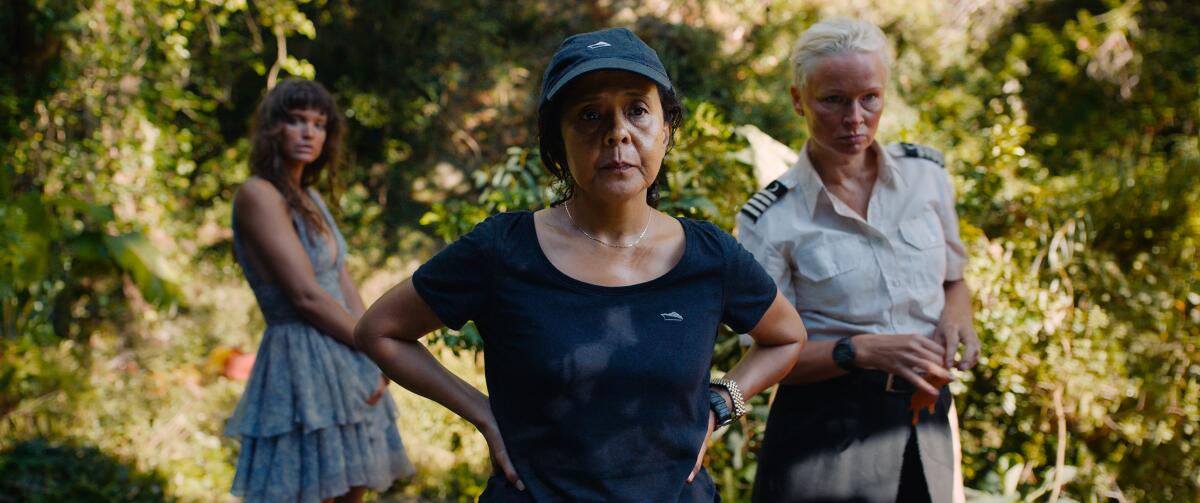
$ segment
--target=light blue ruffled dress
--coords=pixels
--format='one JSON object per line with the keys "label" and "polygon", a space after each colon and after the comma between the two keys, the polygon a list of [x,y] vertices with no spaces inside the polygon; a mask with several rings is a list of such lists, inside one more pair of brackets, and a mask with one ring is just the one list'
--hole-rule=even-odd
{"label": "light blue ruffled dress", "polygon": [[[267,325],[245,391],[225,429],[225,434],[243,440],[231,492],[249,502],[267,501],[312,502],[343,495],[356,485],[385,491],[395,479],[410,476],[415,471],[408,458],[396,426],[397,413],[394,402],[387,394],[372,407],[364,401],[378,387],[381,371],[367,356],[324,334],[306,322],[288,300],[282,289],[259,275],[246,261],[243,241],[234,224],[234,252],[255,295]],[[294,210],[291,218],[311,261],[319,285],[345,307],[338,276],[344,262],[346,245],[329,212],[315,191],[308,189],[308,194],[320,209],[336,241],[336,250],[328,250],[328,238],[314,230],[311,235],[303,218]]]}

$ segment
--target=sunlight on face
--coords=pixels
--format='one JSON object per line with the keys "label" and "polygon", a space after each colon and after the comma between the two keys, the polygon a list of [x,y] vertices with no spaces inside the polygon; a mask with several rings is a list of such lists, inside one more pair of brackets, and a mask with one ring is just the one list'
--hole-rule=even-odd
{"label": "sunlight on face", "polygon": [[878,54],[853,52],[827,56],[818,61],[808,75],[804,91],[800,93],[793,84],[791,91],[795,111],[805,118],[814,148],[846,155],[856,155],[865,151],[873,142],[884,107],[884,101],[887,78],[887,70]]}
{"label": "sunlight on face", "polygon": [[587,196],[612,200],[643,196],[657,176],[667,149],[669,131],[657,87],[652,80],[630,72],[615,70],[589,72],[571,83],[565,95],[560,124],[568,166],[579,192]]}
{"label": "sunlight on face", "polygon": [[283,136],[282,153],[285,160],[290,163],[309,164],[320,158],[326,137],[326,114],[320,111],[312,109],[294,109],[289,111],[288,116],[283,125]]}

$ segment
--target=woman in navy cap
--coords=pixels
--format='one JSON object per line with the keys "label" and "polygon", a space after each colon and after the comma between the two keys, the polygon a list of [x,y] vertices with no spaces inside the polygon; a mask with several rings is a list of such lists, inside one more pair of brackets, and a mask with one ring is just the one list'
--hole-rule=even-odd
{"label": "woman in navy cap", "polygon": [[[356,341],[392,379],[410,390],[441,403],[476,426],[488,442],[496,474],[489,481],[480,501],[713,501],[718,499],[712,480],[700,466],[710,431],[745,412],[744,399],[777,382],[793,366],[806,336],[801,319],[757,263],[734,239],[709,223],[671,217],[654,209],[664,177],[662,162],[682,117],[682,108],[658,55],[627,29],[610,29],[568,37],[556,52],[544,76],[538,118],[542,160],[564,187],[559,200],[548,209],[494,215],[442,251],[370,308],[356,328]],[[441,326],[457,328],[473,319],[484,341],[488,397],[447,371],[417,340]],[[742,361],[721,379],[709,381],[711,354],[718,326],[723,323],[756,339]]]}

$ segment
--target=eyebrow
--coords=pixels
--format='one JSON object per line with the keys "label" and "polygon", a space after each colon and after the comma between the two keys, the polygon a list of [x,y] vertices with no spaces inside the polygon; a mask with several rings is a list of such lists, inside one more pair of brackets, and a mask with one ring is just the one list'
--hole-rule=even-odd
{"label": "eyebrow", "polygon": [[[831,88],[827,89],[821,89],[818,94],[824,95],[831,94],[851,94],[850,92],[840,88]],[[883,90],[883,87],[870,87],[860,91],[860,93],[879,92]]]}

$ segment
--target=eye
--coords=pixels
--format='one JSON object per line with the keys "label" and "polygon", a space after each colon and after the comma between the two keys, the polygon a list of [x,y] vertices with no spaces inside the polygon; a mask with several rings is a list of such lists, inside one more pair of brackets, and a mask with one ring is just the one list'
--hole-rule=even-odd
{"label": "eye", "polygon": [[844,101],[841,96],[834,96],[828,96],[823,98],[822,97],[820,101],[827,104],[834,104],[832,105],[840,104]]}
{"label": "eye", "polygon": [[876,101],[878,99],[878,95],[873,93],[871,94],[865,95],[862,99],[864,102],[869,103]]}
{"label": "eye", "polygon": [[580,112],[580,118],[585,121],[594,121],[600,119],[600,114],[594,110],[586,109]]}

